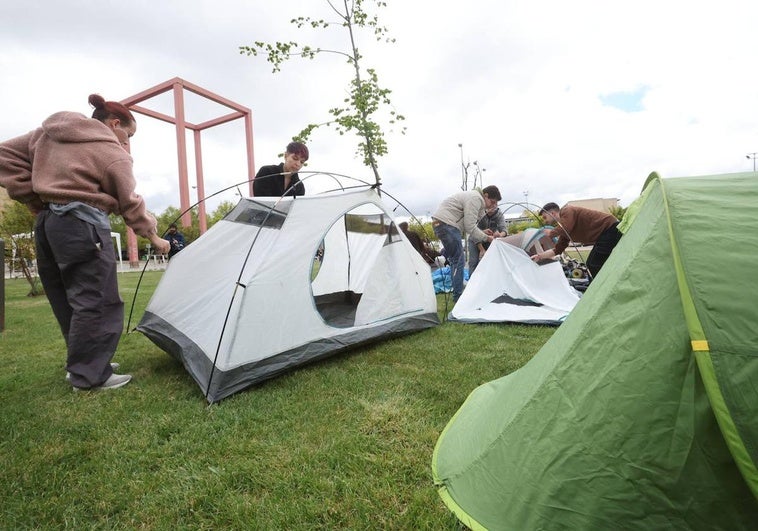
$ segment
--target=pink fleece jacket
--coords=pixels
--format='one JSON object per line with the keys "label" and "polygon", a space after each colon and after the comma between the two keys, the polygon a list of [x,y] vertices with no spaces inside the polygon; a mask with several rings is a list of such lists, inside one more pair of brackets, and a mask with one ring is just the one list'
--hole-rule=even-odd
{"label": "pink fleece jacket", "polygon": [[34,211],[40,208],[42,203],[67,204],[77,200],[107,212],[122,215],[127,225],[144,238],[156,232],[156,219],[146,211],[143,198],[134,192],[136,184],[132,169],[132,158],[123,148],[112,130],[100,121],[74,112],[59,112],[46,119],[40,128],[0,144],[0,186],[6,188],[10,197],[27,205]]}

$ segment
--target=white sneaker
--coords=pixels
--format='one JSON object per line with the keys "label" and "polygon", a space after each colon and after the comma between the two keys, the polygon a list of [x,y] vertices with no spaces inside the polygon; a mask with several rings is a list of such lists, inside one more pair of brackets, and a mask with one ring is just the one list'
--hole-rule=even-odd
{"label": "white sneaker", "polygon": [[[120,365],[118,362],[113,362],[110,364],[113,371],[115,371],[119,369]],[[71,373],[67,371],[65,379],[67,380],[65,381],[70,381],[71,375]]]}
{"label": "white sneaker", "polygon": [[120,375],[113,373],[103,384],[89,388],[83,388],[73,387],[74,391],[85,391],[90,390],[94,391],[99,390],[104,390],[115,389],[123,386],[129,383],[132,379],[132,375],[124,374],[126,375]]}

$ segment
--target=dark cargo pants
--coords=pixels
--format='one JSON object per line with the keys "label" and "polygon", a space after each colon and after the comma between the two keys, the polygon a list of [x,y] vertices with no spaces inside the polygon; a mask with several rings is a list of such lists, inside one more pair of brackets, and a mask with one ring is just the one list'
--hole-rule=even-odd
{"label": "dark cargo pants", "polygon": [[593,247],[586,261],[586,265],[593,278],[595,277],[609,257],[611,253],[622,237],[622,233],[617,228],[618,222],[613,225],[601,233]]}
{"label": "dark cargo pants", "polygon": [[100,385],[112,375],[110,362],[116,350],[123,327],[123,304],[118,289],[115,252],[109,230],[96,227],[71,215],[59,216],[49,210],[43,210],[37,217],[35,231],[38,270],[44,288],[67,345],[67,369],[71,374],[71,385],[86,388]]}

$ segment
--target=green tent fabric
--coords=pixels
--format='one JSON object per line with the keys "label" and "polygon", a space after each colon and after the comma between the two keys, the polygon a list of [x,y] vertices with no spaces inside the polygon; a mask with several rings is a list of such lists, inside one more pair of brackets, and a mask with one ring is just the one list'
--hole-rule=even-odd
{"label": "green tent fabric", "polygon": [[653,174],[622,224],[626,233],[606,264],[565,322],[531,361],[516,372],[476,388],[440,435],[432,460],[433,477],[443,501],[471,529],[753,529],[758,525],[758,221],[758,173],[663,179]]}

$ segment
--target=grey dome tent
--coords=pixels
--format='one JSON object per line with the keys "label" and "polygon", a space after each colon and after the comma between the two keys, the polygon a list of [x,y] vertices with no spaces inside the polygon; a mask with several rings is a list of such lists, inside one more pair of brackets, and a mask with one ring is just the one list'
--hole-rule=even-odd
{"label": "grey dome tent", "polygon": [[439,322],[430,268],[398,229],[391,214],[373,188],[297,197],[243,199],[225,218],[172,258],[146,309],[137,329],[168,353],[180,360],[211,403],[245,388],[293,368],[361,344],[435,326]]}
{"label": "grey dome tent", "polygon": [[475,389],[445,428],[435,447],[431,469],[443,501],[471,529],[755,529],[758,519],[758,271],[758,173],[664,179],[653,174],[623,220],[625,235],[571,314],[533,359],[519,370]]}

